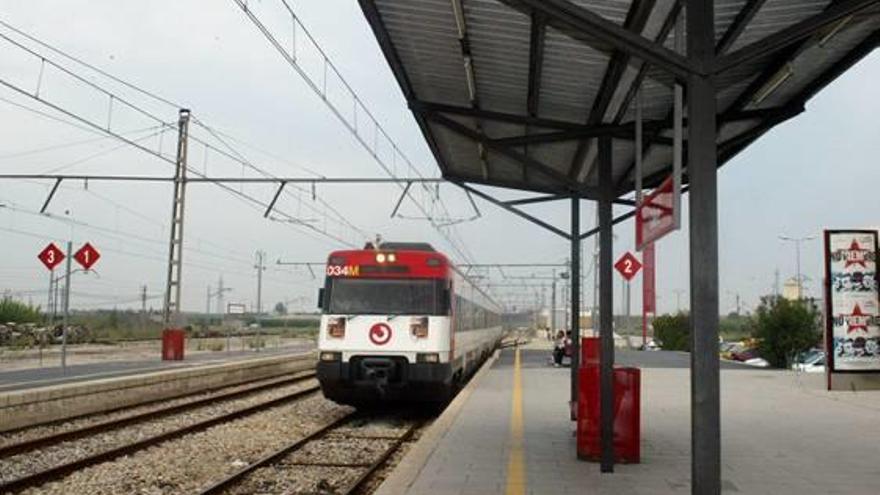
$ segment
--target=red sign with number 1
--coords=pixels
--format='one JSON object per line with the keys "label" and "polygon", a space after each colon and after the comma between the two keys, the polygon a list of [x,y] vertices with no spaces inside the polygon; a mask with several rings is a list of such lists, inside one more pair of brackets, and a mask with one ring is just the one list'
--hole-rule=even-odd
{"label": "red sign with number 1", "polygon": [[74,254],[74,258],[85,270],[89,270],[98,260],[100,258],[100,254],[91,244],[87,242]]}
{"label": "red sign with number 1", "polygon": [[617,262],[614,266],[628,282],[637,275],[642,266],[638,259],[630,252],[626,252]]}

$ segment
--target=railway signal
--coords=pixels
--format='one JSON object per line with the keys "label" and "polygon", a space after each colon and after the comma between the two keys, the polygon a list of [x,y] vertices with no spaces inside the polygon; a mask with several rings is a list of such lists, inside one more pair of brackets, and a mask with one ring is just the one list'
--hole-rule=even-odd
{"label": "railway signal", "polygon": [[86,242],[74,255],[74,259],[86,270],[88,270],[97,262],[101,255],[90,243]]}
{"label": "railway signal", "polygon": [[642,265],[636,257],[630,252],[626,252],[614,265],[615,269],[623,276],[625,280],[629,282],[635,277],[642,267]]}
{"label": "railway signal", "polygon": [[65,259],[65,255],[54,243],[50,243],[38,254],[38,258],[48,270],[52,271]]}

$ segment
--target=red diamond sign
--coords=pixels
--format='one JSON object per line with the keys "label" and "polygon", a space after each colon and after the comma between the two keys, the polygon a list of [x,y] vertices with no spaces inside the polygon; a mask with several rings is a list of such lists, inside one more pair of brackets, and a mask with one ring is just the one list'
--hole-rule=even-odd
{"label": "red diamond sign", "polygon": [[630,252],[626,252],[615,264],[614,266],[621,275],[628,281],[635,277],[642,267],[642,265],[636,257]]}
{"label": "red diamond sign", "polygon": [[65,255],[63,253],[54,243],[49,243],[38,255],[38,259],[50,270],[52,270],[65,259]]}
{"label": "red diamond sign", "polygon": [[100,258],[100,254],[91,244],[87,242],[74,254],[74,258],[85,270],[89,270],[98,260]]}

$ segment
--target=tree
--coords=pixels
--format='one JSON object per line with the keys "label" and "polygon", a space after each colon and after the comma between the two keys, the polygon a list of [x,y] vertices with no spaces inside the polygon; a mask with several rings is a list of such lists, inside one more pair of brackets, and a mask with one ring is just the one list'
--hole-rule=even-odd
{"label": "tree", "polygon": [[654,335],[662,344],[662,348],[666,350],[675,350],[690,351],[690,328],[689,315],[680,311],[677,315],[663,315],[658,317],[653,320]]}
{"label": "tree", "polygon": [[288,311],[287,307],[286,306],[283,302],[278,302],[274,307],[274,312],[277,314],[282,315],[286,315]]}
{"label": "tree", "polygon": [[15,300],[9,297],[3,297],[0,301],[0,323],[31,323],[40,321],[40,308],[31,306]]}
{"label": "tree", "polygon": [[769,362],[771,366],[779,368],[787,368],[797,354],[805,351],[816,345],[821,335],[818,314],[814,307],[804,301],[792,301],[776,296],[764,296],[756,313],[755,336],[758,341],[758,348],[761,356]]}

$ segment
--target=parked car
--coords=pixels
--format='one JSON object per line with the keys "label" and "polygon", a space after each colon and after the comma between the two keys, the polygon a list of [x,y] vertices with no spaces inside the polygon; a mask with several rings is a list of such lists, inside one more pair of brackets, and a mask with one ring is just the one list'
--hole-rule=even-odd
{"label": "parked car", "polygon": [[757,349],[751,348],[742,348],[742,349],[735,351],[731,353],[731,359],[742,362],[746,362],[752,359],[760,358],[760,356]]}
{"label": "parked car", "polygon": [[825,363],[826,359],[824,351],[820,351],[817,353],[812,355],[810,359],[799,362],[792,365],[792,370],[808,373],[825,373]]}

